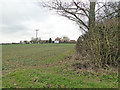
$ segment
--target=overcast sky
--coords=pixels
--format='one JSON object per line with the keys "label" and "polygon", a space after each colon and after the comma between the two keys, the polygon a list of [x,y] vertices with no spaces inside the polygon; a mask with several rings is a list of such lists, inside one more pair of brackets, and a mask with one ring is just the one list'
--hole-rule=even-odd
{"label": "overcast sky", "polygon": [[[77,25],[73,22],[64,17],[57,15],[55,12],[47,10],[48,9],[43,8],[38,5],[38,1],[42,1],[40,0],[0,0],[0,43],[13,42],[18,42],[21,40],[31,40],[31,37],[35,37],[35,29],[39,29],[38,36],[39,38],[40,36],[42,40],[47,40],[50,38],[54,39],[53,40],[57,37],[67,36],[72,40],[77,40],[81,33]],[[46,0],[42,0],[44,1]]]}
{"label": "overcast sky", "polygon": [[58,15],[54,12],[43,8],[38,5],[37,4],[37,0],[2,0],[1,2],[0,0],[2,10],[0,10],[1,12],[0,19],[2,19],[2,21],[0,24],[0,43],[13,42],[18,42],[21,40],[29,40],[32,38],[30,37],[35,37],[35,29],[39,29],[38,36],[39,38],[40,36],[42,40],[47,40],[50,38],[54,39],[53,40],[57,37],[61,37],[65,35],[69,37],[69,38],[73,40],[77,40],[77,39],[81,34],[81,33],[77,25],[73,22],[69,20],[68,19]]}

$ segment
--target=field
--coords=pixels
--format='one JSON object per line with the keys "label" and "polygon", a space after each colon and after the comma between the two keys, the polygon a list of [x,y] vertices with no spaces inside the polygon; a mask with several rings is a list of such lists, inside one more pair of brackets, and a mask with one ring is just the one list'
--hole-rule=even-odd
{"label": "field", "polygon": [[3,45],[2,48],[3,48],[2,55],[2,71],[3,69],[2,75],[3,73],[2,79],[3,81],[2,82],[3,88],[113,88],[111,87],[116,88],[118,87],[118,83],[117,72],[113,72],[110,74],[105,73],[97,75],[99,74],[92,72],[88,72],[80,73],[75,71],[73,67],[73,64],[76,62],[73,60],[71,60],[71,56],[75,54],[75,44],[24,44],[22,45]]}

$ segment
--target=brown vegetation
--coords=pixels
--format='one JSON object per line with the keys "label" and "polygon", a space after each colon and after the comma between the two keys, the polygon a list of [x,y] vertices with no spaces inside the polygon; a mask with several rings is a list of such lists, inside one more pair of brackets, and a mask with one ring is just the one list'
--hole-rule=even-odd
{"label": "brown vegetation", "polygon": [[113,66],[117,67],[118,65],[118,60],[120,57],[118,55],[118,48],[119,50],[118,43],[118,24],[117,19],[109,19],[111,20],[106,20],[102,23],[96,24],[96,25],[92,30],[85,34],[80,37],[79,38],[77,42],[76,48],[77,52],[81,54],[83,57],[86,56],[97,66],[100,67],[109,67],[110,65]]}

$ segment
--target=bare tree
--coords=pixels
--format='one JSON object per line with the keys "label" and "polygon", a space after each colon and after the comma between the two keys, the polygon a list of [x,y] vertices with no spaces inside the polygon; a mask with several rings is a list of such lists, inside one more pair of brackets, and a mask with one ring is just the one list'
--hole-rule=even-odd
{"label": "bare tree", "polygon": [[66,17],[71,20],[76,22],[81,29],[86,32],[92,28],[90,27],[94,27],[95,25],[95,21],[99,22],[100,21],[105,20],[103,19],[113,18],[119,10],[117,7],[117,2],[113,3],[114,2],[99,2],[99,0],[94,0],[94,2],[91,1],[93,0],[89,0],[85,2],[86,1],[82,2],[81,0],[72,0],[68,2],[69,1],[57,0],[52,0],[47,3],[42,3],[42,6],[47,7],[50,9],[54,10],[60,15]]}
{"label": "bare tree", "polygon": [[30,42],[33,43],[41,43],[41,38],[39,37],[40,38],[36,38],[32,37]]}
{"label": "bare tree", "polygon": [[62,39],[63,42],[68,42],[70,40],[67,36],[63,36]]}
{"label": "bare tree", "polygon": [[86,32],[87,31],[91,28],[90,27],[94,26],[95,24],[95,3],[97,2],[89,2],[91,3],[87,2],[82,2],[79,0],[73,0],[70,2],[58,0],[53,0],[47,3],[41,4],[45,7],[47,7],[53,10],[57,11],[58,14],[68,18],[69,19],[76,22],[82,30]]}
{"label": "bare tree", "polygon": [[102,21],[108,19],[116,18],[118,14],[117,14],[120,10],[118,7],[118,5],[119,7],[118,2],[101,2],[97,3],[98,10],[97,8],[96,12],[96,20],[98,21]]}

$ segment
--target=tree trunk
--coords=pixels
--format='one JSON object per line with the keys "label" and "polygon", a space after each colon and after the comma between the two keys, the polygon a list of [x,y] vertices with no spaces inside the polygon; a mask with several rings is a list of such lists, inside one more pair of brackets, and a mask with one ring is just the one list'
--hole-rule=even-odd
{"label": "tree trunk", "polygon": [[90,6],[89,17],[89,31],[91,31],[91,30],[95,25],[95,6],[96,2],[90,2]]}
{"label": "tree trunk", "polygon": [[[120,0],[118,3],[118,11],[119,9],[118,14],[118,41],[119,39],[118,44],[120,47]],[[120,61],[118,58],[118,63],[119,69],[120,67]],[[119,48],[118,55],[120,55],[120,48]],[[120,58],[120,56],[118,57],[119,58]],[[119,70],[120,73],[120,69]],[[119,84],[120,86],[120,83]]]}

